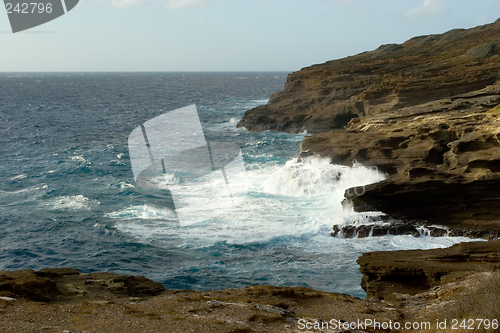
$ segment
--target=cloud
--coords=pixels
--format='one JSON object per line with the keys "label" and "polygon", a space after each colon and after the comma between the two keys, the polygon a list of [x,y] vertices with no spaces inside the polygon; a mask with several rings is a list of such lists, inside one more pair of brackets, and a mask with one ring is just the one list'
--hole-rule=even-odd
{"label": "cloud", "polygon": [[415,21],[419,21],[433,17],[444,15],[448,12],[447,5],[448,0],[424,0],[423,4],[416,7],[404,13],[405,16]]}
{"label": "cloud", "polygon": [[170,0],[166,3],[165,3],[163,7],[167,9],[180,9],[188,7],[205,7],[210,5],[210,2],[207,0]]}
{"label": "cloud", "polygon": [[120,8],[137,7],[144,6],[147,2],[147,0],[112,0],[110,4],[113,7]]}

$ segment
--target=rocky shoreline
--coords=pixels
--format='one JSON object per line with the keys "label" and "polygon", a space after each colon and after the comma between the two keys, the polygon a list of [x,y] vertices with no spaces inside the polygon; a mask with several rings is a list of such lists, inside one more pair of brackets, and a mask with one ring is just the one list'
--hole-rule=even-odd
{"label": "rocky shoreline", "polygon": [[[165,290],[161,284],[139,276],[126,276],[110,273],[81,273],[73,268],[57,268],[40,270],[0,271],[0,331],[12,333],[23,332],[62,332],[71,333],[110,332],[209,332],[232,333],[274,332],[279,333],[316,332],[406,332],[404,324],[418,322],[432,322],[464,316],[464,307],[480,310],[483,318],[495,319],[500,310],[500,241],[461,243],[448,249],[365,253],[358,259],[363,274],[362,287],[368,292],[365,300],[344,294],[324,292],[302,287],[249,286],[245,288],[214,291]],[[373,326],[376,321],[381,325],[401,325],[399,330]],[[486,304],[483,295],[488,295],[493,299]],[[492,307],[486,313],[485,306]],[[475,315],[470,309],[467,314]]]}
{"label": "rocky shoreline", "polygon": [[[295,133],[306,131],[312,135],[305,137],[301,145],[301,158],[313,155],[329,158],[332,163],[347,165],[358,163],[376,168],[388,175],[384,181],[365,186],[361,195],[354,189],[347,189],[343,205],[358,211],[382,211],[394,220],[407,222],[386,229],[386,233],[399,232],[413,234],[421,226],[437,225],[447,229],[447,234],[497,239],[500,234],[500,49],[500,19],[493,23],[467,30],[457,29],[442,34],[416,37],[401,44],[384,45],[373,51],[305,68],[289,75],[284,91],[273,94],[267,104],[248,111],[238,125],[251,131],[277,130]],[[333,234],[346,234],[365,235],[367,230],[353,230],[353,226],[334,226]]]}
{"label": "rocky shoreline", "polygon": [[62,268],[0,272],[0,332],[208,332],[248,333],[255,332],[398,332],[406,329],[379,329],[365,326],[346,329],[324,329],[324,323],[348,323],[368,320],[382,322],[405,323],[450,318],[487,318],[498,321],[500,307],[500,80],[500,19],[494,23],[467,30],[457,29],[443,34],[415,37],[402,44],[384,45],[373,51],[305,68],[289,75],[284,91],[272,95],[268,104],[248,111],[238,125],[252,131],[275,130],[293,133],[309,132],[301,144],[301,157],[316,155],[328,158],[334,163],[349,165],[357,163],[375,167],[387,174],[385,181],[365,186],[362,195],[351,189],[347,190],[343,204],[359,212],[383,211],[370,225],[334,225],[332,235],[336,237],[363,237],[393,234],[476,237],[491,240],[458,244],[446,249],[364,253],[358,260],[363,277],[361,283],[368,297],[364,300],[347,295],[317,291],[306,288],[251,286],[241,289],[213,291],[165,290],[161,284],[142,277],[103,273],[83,273],[71,268]]}

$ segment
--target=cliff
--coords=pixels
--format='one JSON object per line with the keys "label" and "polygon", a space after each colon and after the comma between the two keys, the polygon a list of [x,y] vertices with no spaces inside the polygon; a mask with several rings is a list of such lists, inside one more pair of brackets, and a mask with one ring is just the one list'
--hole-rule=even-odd
{"label": "cliff", "polygon": [[276,130],[297,133],[304,131],[314,134],[303,139],[300,156],[320,155],[330,158],[333,163],[349,165],[355,162],[376,167],[389,175],[385,181],[367,186],[362,196],[357,196],[355,191],[346,191],[345,205],[352,205],[355,210],[379,210],[397,219],[445,225],[467,235],[475,231],[494,239],[500,235],[500,118],[500,55],[500,19],[493,23],[467,30],[457,29],[437,35],[415,37],[401,44],[383,45],[376,50],[306,68],[289,75],[284,91],[273,94],[267,104],[248,111],[238,125],[251,131]]}
{"label": "cliff", "polygon": [[274,130],[299,133],[305,130],[310,133],[318,133],[336,129],[341,129],[353,118],[374,116],[445,98],[449,98],[486,87],[497,81],[500,65],[497,45],[500,41],[500,19],[494,23],[467,30],[461,29],[452,30],[443,34],[415,37],[401,44],[383,45],[373,51],[308,67],[289,75],[283,91],[273,94],[267,104],[248,111],[238,125],[250,131]]}

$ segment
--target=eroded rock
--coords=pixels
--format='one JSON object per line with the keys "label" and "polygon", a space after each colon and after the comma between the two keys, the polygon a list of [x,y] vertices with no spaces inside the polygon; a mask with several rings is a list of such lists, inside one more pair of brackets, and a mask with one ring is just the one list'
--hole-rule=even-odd
{"label": "eroded rock", "polygon": [[[399,221],[398,222],[367,225],[360,225],[356,226],[352,225],[334,225],[332,235],[333,237],[350,238],[360,238],[381,236],[388,235],[411,235],[415,237],[421,236],[423,232],[415,224]],[[435,236],[439,234],[433,234],[430,236]]]}

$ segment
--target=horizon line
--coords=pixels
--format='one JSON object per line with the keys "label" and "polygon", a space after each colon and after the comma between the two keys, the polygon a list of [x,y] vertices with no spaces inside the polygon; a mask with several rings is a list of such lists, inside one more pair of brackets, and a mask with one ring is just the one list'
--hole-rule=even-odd
{"label": "horizon line", "polygon": [[15,73],[267,73],[278,73],[276,72],[290,73],[298,70],[289,71],[281,70],[241,70],[240,71],[234,70],[229,70],[227,71],[0,71],[0,74]]}

